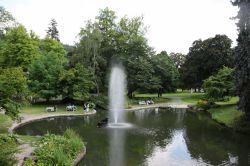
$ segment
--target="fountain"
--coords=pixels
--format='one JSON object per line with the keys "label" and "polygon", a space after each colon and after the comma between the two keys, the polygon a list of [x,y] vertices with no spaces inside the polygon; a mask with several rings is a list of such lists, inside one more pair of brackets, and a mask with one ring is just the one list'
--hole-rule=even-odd
{"label": "fountain", "polygon": [[126,82],[126,75],[124,71],[124,67],[120,64],[116,64],[112,66],[110,78],[109,87],[109,122],[108,127],[113,128],[124,128],[129,127],[132,125],[127,123],[124,115],[124,101]]}

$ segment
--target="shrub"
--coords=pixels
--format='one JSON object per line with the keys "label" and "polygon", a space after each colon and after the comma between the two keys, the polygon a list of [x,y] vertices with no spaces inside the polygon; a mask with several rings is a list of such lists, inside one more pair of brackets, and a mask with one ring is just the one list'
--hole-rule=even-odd
{"label": "shrub", "polygon": [[97,107],[103,109],[107,109],[108,103],[108,98],[106,96],[102,95],[100,96],[94,96],[90,97],[89,101],[95,104],[96,106]]}
{"label": "shrub", "polygon": [[15,164],[17,161],[14,156],[17,151],[17,146],[16,139],[14,137],[6,135],[0,135],[0,165],[5,166],[10,166],[15,165]]}
{"label": "shrub", "polygon": [[197,103],[197,107],[200,108],[205,109],[203,110],[207,110],[211,108],[212,106],[213,108],[214,103],[212,102],[210,102],[206,100],[199,100]]}
{"label": "shrub", "polygon": [[24,166],[35,166],[35,162],[30,158],[29,158],[26,160],[25,161],[23,165]]}
{"label": "shrub", "polygon": [[81,139],[73,130],[69,129],[67,129],[64,134],[63,136],[56,135],[52,134],[47,134],[43,136],[39,143],[37,150],[36,148],[34,153],[37,157],[38,159],[38,164],[44,164],[44,166],[56,165],[65,166],[70,166],[73,161],[77,155],[82,149],[84,145]]}

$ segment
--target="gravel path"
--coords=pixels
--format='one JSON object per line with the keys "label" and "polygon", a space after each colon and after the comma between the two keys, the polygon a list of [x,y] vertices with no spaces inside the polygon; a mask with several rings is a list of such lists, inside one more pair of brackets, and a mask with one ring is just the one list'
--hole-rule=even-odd
{"label": "gravel path", "polygon": [[29,157],[34,149],[33,147],[32,147],[28,144],[23,144],[18,147],[19,151],[20,152],[15,155],[15,156],[18,161],[17,166],[22,166],[24,161],[25,156],[26,157]]}

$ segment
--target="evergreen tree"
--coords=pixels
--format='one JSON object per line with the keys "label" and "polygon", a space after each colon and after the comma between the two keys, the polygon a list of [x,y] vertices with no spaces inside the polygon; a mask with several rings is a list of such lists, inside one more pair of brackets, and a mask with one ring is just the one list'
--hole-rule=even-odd
{"label": "evergreen tree", "polygon": [[236,56],[236,87],[237,93],[240,98],[239,103],[239,110],[243,111],[250,115],[250,62],[250,1],[248,0],[235,0],[232,4],[239,7],[238,15],[235,18],[239,20],[237,24],[239,33],[238,38],[237,40],[238,44],[235,50]]}
{"label": "evergreen tree", "polygon": [[47,36],[51,37],[51,38],[56,40],[59,41],[60,41],[59,36],[59,32],[57,28],[57,23],[55,19],[52,19],[49,25],[47,32]]}

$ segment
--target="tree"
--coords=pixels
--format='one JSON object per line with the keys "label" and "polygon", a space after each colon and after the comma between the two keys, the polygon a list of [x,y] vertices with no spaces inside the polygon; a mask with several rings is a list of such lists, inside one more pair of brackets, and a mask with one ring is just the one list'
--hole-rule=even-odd
{"label": "tree", "polygon": [[177,69],[178,68],[179,69],[184,63],[186,59],[185,55],[181,53],[172,53],[174,52],[170,53],[170,57],[174,63]]}
{"label": "tree", "polygon": [[26,77],[24,73],[20,67],[16,67],[14,68],[0,69],[0,105],[6,109],[6,114],[14,118],[18,115],[20,103],[24,101],[27,96],[28,92],[27,85],[27,81]]}
{"label": "tree", "polygon": [[175,65],[171,58],[172,57],[169,57],[166,51],[162,51],[161,53],[151,57],[155,72],[154,75],[158,77],[160,80],[160,88],[156,91],[158,92],[158,96],[161,96],[163,92],[171,92],[175,91],[177,87],[177,83],[179,78],[179,73],[176,66]]}
{"label": "tree", "polygon": [[59,32],[57,28],[57,23],[55,19],[52,19],[50,23],[47,31],[45,32],[47,32],[47,36],[51,38],[52,39],[56,39],[54,40],[60,41],[59,36]]}
{"label": "tree", "polygon": [[14,18],[10,12],[6,11],[4,7],[0,6],[0,37],[15,23],[15,19]]}
{"label": "tree", "polygon": [[149,46],[145,37],[145,33],[146,29],[143,24],[143,17],[137,17],[131,18],[123,17],[118,24],[117,28],[118,28],[116,39],[117,45],[117,54],[114,56],[119,59],[123,62],[125,66],[127,71],[128,87],[128,95],[130,98],[133,96],[133,92],[137,90],[144,91],[148,92],[153,90],[157,91],[160,87],[160,79],[154,76],[154,69],[151,63],[150,58],[154,53]]}
{"label": "tree", "polygon": [[232,48],[231,50],[231,45],[232,41],[225,35],[216,35],[215,37],[206,39],[207,40],[201,41],[203,40],[198,40],[194,41],[192,47],[190,47],[189,52],[186,57],[186,61],[185,62],[181,67],[180,71],[182,79],[182,81],[185,85],[186,88],[201,88],[203,80],[207,79],[210,76],[215,73],[224,66],[231,67],[233,67],[234,58]]}
{"label": "tree", "polygon": [[86,28],[82,28],[80,34],[79,32],[80,41],[77,45],[76,52],[76,54],[73,60],[74,61],[76,61],[74,63],[80,62],[82,65],[86,66],[91,73],[94,83],[95,91],[98,95],[100,92],[100,86],[103,89],[102,85],[104,85],[103,82],[106,75],[106,71],[105,66],[107,66],[107,61],[104,56],[101,55],[102,34],[97,24],[98,23],[93,23],[89,21],[85,27]]}
{"label": "tree", "polygon": [[239,33],[238,36],[237,42],[238,42],[237,46],[235,50],[236,58],[236,68],[235,66],[236,74],[236,90],[239,97],[240,98],[238,106],[239,110],[246,112],[247,115],[250,116],[250,81],[249,83],[250,77],[250,25],[250,1],[246,0],[235,0],[232,4],[239,7],[238,15],[235,17],[239,20],[237,24]]}
{"label": "tree", "polygon": [[233,96],[234,94],[235,89],[234,82],[234,69],[228,68],[229,67],[224,67],[217,72],[219,73],[214,74],[204,81],[203,86],[207,96],[209,100],[213,102],[217,101],[222,100],[227,96]]}
{"label": "tree", "polygon": [[61,74],[60,79],[61,94],[63,95],[64,100],[69,101],[71,101],[75,99],[76,98],[80,99],[79,98],[83,100],[89,97],[89,92],[90,90],[93,86],[93,82],[91,77],[91,73],[81,64],[79,63],[75,65],[75,67],[68,70],[67,70]]}
{"label": "tree", "polygon": [[0,57],[2,61],[0,62],[2,67],[6,68],[7,67],[22,67],[24,71],[27,71],[27,67],[31,64],[40,53],[37,41],[30,37],[25,28],[26,27],[20,26],[9,29],[3,39],[3,43],[0,47]]}
{"label": "tree", "polygon": [[155,83],[155,81],[153,78],[153,74],[154,72],[152,64],[146,59],[142,57],[139,57],[135,59],[133,58],[128,59],[127,66],[127,70],[129,74],[127,75],[128,89],[128,95],[131,99],[133,96],[133,92],[137,90],[145,90],[149,89],[152,84],[152,82]]}
{"label": "tree", "polygon": [[65,51],[62,45],[57,41],[53,39],[47,38],[43,39],[45,40],[41,40],[40,45],[40,49],[42,54],[30,65],[29,70],[29,81],[30,79],[29,85],[30,89],[33,94],[34,95],[38,97],[42,97],[48,100],[53,97],[57,97],[60,93],[59,81],[60,77],[64,71],[64,67],[67,62],[67,60],[65,57]]}

